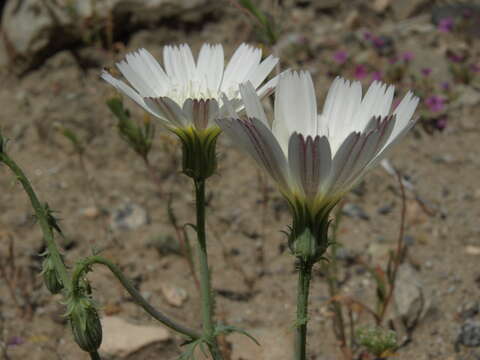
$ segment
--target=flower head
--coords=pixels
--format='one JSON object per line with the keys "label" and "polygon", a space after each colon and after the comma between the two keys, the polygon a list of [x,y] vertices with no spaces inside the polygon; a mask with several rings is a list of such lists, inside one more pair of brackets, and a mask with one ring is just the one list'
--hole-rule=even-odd
{"label": "flower head", "polygon": [[379,81],[383,78],[381,77],[383,77],[381,72],[379,71],[375,71],[371,73],[372,80]]}
{"label": "flower head", "polygon": [[[128,81],[130,85],[113,77],[109,72],[103,70],[101,77],[133,100],[148,112],[163,121],[164,125],[170,128],[188,128],[193,126],[198,130],[204,130],[215,125],[214,121],[219,115],[223,107],[221,98],[223,93],[238,108],[241,104],[239,96],[239,84],[249,80],[255,89],[259,88],[279,60],[272,55],[261,61],[262,54],[261,50],[245,44],[240,45],[225,68],[224,63],[224,51],[221,45],[204,44],[201,49],[196,63],[188,44],[178,46],[165,46],[163,50],[163,68],[147,50],[142,49],[126,55],[126,59],[117,64],[117,68]],[[273,79],[258,90],[258,95],[262,97],[273,91],[277,79]]]}
{"label": "flower head", "polygon": [[411,51],[405,51],[401,56],[403,61],[407,63],[411,62],[414,58],[415,56],[413,52]]}
{"label": "flower head", "polygon": [[281,76],[277,87],[273,121],[267,119],[253,85],[249,84],[242,85],[240,89],[246,109],[247,118],[241,118],[232,111],[229,118],[217,120],[218,124],[231,139],[255,159],[258,164],[266,170],[278,185],[280,190],[292,206],[294,211],[308,212],[314,220],[332,208],[362,177],[366,172],[380,161],[391,147],[400,140],[415,123],[412,117],[419,100],[409,91],[392,114],[391,109],[394,92],[394,87],[374,81],[363,97],[361,83],[348,81],[337,77],[330,88],[321,114],[317,114],[317,106],[312,78],[308,72],[290,72]]}
{"label": "flower head", "polygon": [[437,27],[439,31],[444,32],[451,32],[453,29],[454,25],[454,21],[452,17],[447,17],[440,20]]}
{"label": "flower head", "polygon": [[356,65],[354,71],[354,77],[359,80],[363,79],[368,76],[368,74],[366,66],[362,64],[358,64],[360,65]]}
{"label": "flower head", "polygon": [[347,60],[348,58],[348,54],[347,52],[343,50],[338,50],[340,51],[336,51],[333,55],[333,59],[336,63],[340,65],[344,64]]}
{"label": "flower head", "polygon": [[426,77],[427,77],[431,74],[432,70],[431,68],[422,68],[421,70],[421,74]]}
{"label": "flower head", "polygon": [[430,111],[435,112],[441,112],[445,107],[445,99],[442,97],[437,95],[433,95],[428,97],[425,101],[426,106],[428,107]]}

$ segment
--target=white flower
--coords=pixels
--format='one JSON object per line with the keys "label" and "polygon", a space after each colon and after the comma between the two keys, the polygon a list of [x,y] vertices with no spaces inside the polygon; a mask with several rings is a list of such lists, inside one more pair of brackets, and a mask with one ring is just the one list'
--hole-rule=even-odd
{"label": "white flower", "polygon": [[196,63],[188,45],[177,46],[165,46],[163,50],[163,68],[147,50],[142,49],[126,55],[126,60],[119,62],[117,66],[122,75],[127,79],[131,86],[122,81],[115,78],[105,70],[100,76],[106,81],[125,94],[150,113],[163,121],[165,125],[171,128],[187,128],[194,125],[197,130],[204,130],[211,125],[215,125],[214,121],[219,115],[223,107],[222,94],[233,103],[238,110],[241,104],[238,85],[248,80],[258,92],[259,97],[264,97],[273,91],[278,79],[274,78],[261,87],[260,86],[279,60],[272,55],[261,61],[262,54],[261,50],[245,44],[240,45],[233,55],[227,66],[224,68],[224,54],[222,45],[215,45],[203,44]]}
{"label": "white flower", "polygon": [[248,118],[242,119],[230,108],[230,117],[217,120],[218,124],[229,137],[256,160],[273,178],[286,198],[295,208],[297,205],[306,206],[313,216],[337,203],[339,199],[357,183],[368,170],[378,163],[390,148],[401,139],[415,123],[412,117],[419,100],[409,91],[395,110],[391,112],[394,88],[376,81],[372,83],[366,94],[362,97],[362,91],[360,82],[350,82],[340,78],[335,79],[329,91],[321,114],[317,114],[317,107],[314,87],[310,74],[306,72],[291,72],[281,75],[277,86],[273,122],[267,119],[260,102],[251,84],[240,85],[240,89]]}

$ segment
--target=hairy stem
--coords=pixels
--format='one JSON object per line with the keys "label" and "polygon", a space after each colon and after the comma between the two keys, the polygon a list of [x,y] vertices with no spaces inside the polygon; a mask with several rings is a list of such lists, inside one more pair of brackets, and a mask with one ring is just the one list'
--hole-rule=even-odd
{"label": "hairy stem", "polygon": [[295,350],[295,360],[306,360],[306,341],[308,317],[308,302],[310,283],[313,264],[312,262],[303,260],[300,257],[299,262],[299,272],[297,294],[297,312],[296,327]]}
{"label": "hairy stem", "polygon": [[45,206],[41,204],[27,177],[19,166],[4,152],[3,153],[0,148],[0,162],[3,162],[15,175],[17,179],[22,185],[30,200],[36,215],[37,220],[41,228],[47,247],[49,255],[51,258],[56,271],[65,289],[69,291],[70,285],[70,278],[66,268],[62,260],[60,253],[54,240],[54,235],[53,230],[48,220],[48,214]]}
{"label": "hairy stem", "polygon": [[157,310],[149,303],[147,301],[132,284],[116,265],[104,258],[99,256],[92,256],[80,262],[75,269],[72,276],[72,290],[74,294],[79,291],[80,280],[83,274],[89,270],[91,265],[96,264],[101,264],[107,266],[109,269],[117,278],[138,305],[140,305],[147,313],[167,327],[193,340],[199,339],[201,335],[194,331],[179,324],[172,320],[162,313]]}
{"label": "hairy stem", "polygon": [[213,309],[214,303],[213,295],[210,278],[210,273],[208,265],[208,259],[206,242],[205,221],[205,209],[206,205],[205,200],[205,179],[194,179],[196,199],[196,228],[198,240],[198,250],[200,274],[200,285],[202,305],[203,331],[203,336],[208,342],[209,348],[214,360],[219,360],[223,359],[215,335],[214,313]]}

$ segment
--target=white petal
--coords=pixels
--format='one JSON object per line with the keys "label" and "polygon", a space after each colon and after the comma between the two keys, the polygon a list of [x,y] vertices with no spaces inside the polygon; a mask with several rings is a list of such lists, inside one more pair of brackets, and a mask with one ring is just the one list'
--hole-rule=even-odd
{"label": "white petal", "polygon": [[275,105],[275,116],[272,127],[275,134],[284,149],[288,148],[288,142],[290,135],[295,131],[305,135],[316,135],[317,119],[316,101],[315,92],[310,74],[307,72],[290,72],[280,77],[276,92]]}
{"label": "white petal", "polygon": [[165,46],[163,52],[164,64],[167,75],[169,76],[174,83],[184,85],[195,76],[196,68],[193,56],[189,46],[185,44],[183,44],[178,47],[174,46]]}
{"label": "white petal", "polygon": [[358,149],[358,145],[360,138],[361,134],[357,132],[351,132],[347,137],[340,146],[335,154],[333,158],[332,170],[332,174],[330,179],[331,185],[335,187],[336,191],[342,192],[342,189],[337,186],[337,182],[340,177],[347,176],[342,174],[351,174],[351,163],[349,160],[353,155],[355,149]]}
{"label": "white petal", "polygon": [[170,86],[170,81],[168,77],[163,69],[155,58],[145,49],[139,49],[139,53],[142,57],[146,65],[149,66],[153,79],[157,83],[159,95],[160,96],[164,94]]}
{"label": "white petal", "polygon": [[246,76],[250,71],[253,68],[257,67],[261,59],[261,50],[246,44],[241,44],[237,50],[236,50],[226,68],[225,71],[221,87],[221,91],[228,91],[229,88],[247,80]]}
{"label": "white petal", "polygon": [[282,76],[291,71],[287,70],[277,75],[271,79],[259,88],[257,91],[258,96],[263,100],[266,97],[270,95],[274,92],[280,78]]}
{"label": "white petal", "polygon": [[166,119],[170,124],[172,126],[177,127],[181,127],[188,126],[189,122],[187,116],[179,106],[178,104],[169,98],[165,97],[159,97],[157,98],[145,98],[145,102],[149,108],[156,113],[160,114],[162,118]]}
{"label": "white petal", "polygon": [[322,115],[326,121],[333,151],[336,152],[342,141],[348,134],[355,130],[354,120],[353,116],[357,113],[361,100],[361,86],[359,82],[351,82],[337,77],[329,90]]}
{"label": "white petal", "polygon": [[396,116],[396,124],[390,138],[392,142],[401,132],[402,132],[404,128],[408,126],[411,119],[419,102],[419,98],[414,96],[412,92],[409,91],[404,97],[400,103],[394,111],[394,115]]}
{"label": "white petal", "polygon": [[387,88],[386,84],[383,84],[375,80],[370,86],[362,101],[357,118],[358,123],[353,130],[360,131],[368,131],[367,124],[373,116],[383,118],[389,114],[394,94],[395,89],[392,85]]}
{"label": "white petal", "polygon": [[103,79],[109,83],[117,89],[122,92],[134,101],[144,109],[156,117],[161,118],[159,119],[164,120],[163,114],[159,113],[156,109],[153,109],[145,103],[144,99],[133,89],[122,81],[115,78],[108,73],[104,70],[101,75],[102,79]]}
{"label": "white petal", "polygon": [[295,133],[290,136],[289,145],[288,161],[290,168],[291,179],[295,179],[296,187],[301,190],[306,197],[311,199],[317,196],[320,190],[326,186],[325,182],[328,178],[330,174],[331,164],[331,155],[328,140],[324,137],[317,136],[313,138],[309,135],[306,139],[300,133]]}
{"label": "white petal", "polygon": [[278,58],[271,55],[265,59],[257,66],[251,69],[247,75],[246,80],[250,81],[254,87],[254,88],[258,88],[260,85],[267,77],[278,62]]}
{"label": "white petal", "polygon": [[197,66],[197,70],[201,81],[206,81],[208,89],[212,89],[219,90],[223,75],[224,69],[224,56],[223,47],[220,45],[216,45],[204,44],[201,49],[198,59]]}
{"label": "white petal", "polygon": [[117,67],[122,74],[142,97],[150,96],[154,96],[156,94],[151,87],[143,78],[137,71],[138,69],[134,69],[131,64],[124,60],[118,63],[117,62]]}
{"label": "white petal", "polygon": [[185,115],[194,126],[199,130],[203,130],[212,124],[214,120],[218,117],[219,113],[219,109],[217,101],[213,99],[187,99],[183,105],[183,111]]}
{"label": "white petal", "polygon": [[269,128],[257,119],[253,118],[244,120],[236,119],[218,119],[217,123],[232,141],[253,157],[260,166],[266,170],[279,185],[283,189],[288,189],[288,175],[287,162],[281,148]]}
{"label": "white petal", "polygon": [[241,95],[245,106],[246,112],[248,117],[260,119],[264,124],[268,126],[268,122],[262,105],[258,96],[253,86],[250,82],[247,82],[239,85]]}
{"label": "white petal", "polygon": [[237,118],[238,116],[237,111],[236,113],[237,105],[237,104],[235,100],[229,100],[224,93],[223,95],[222,93],[222,105],[220,108],[220,117],[225,118]]}

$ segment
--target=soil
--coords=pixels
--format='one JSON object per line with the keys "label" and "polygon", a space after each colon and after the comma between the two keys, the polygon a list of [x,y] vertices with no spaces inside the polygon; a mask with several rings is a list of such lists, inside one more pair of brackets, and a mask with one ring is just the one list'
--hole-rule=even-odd
{"label": "soil", "polygon": [[[242,40],[257,44],[259,39],[247,18],[227,2],[221,16],[190,30],[170,24],[132,34],[124,50],[114,55],[97,44],[80,50],[81,56],[91,57],[100,65],[81,69],[69,49],[53,55],[45,64],[19,78],[5,73],[0,81],[0,128],[9,139],[8,152],[27,173],[40,198],[56,211],[65,237],[60,239],[68,265],[97,251],[120,266],[153,305],[190,327],[201,328],[199,293],[184,256],[165,252],[161,241],[176,243],[176,233],[168,219],[167,206],[170,195],[179,224],[194,222],[194,198],[190,179],[179,172],[180,150],[175,137],[158,127],[150,159],[161,182],[155,182],[142,161],[117,134],[116,121],[104,103],[113,90],[98,77],[102,66],[110,66],[127,52],[143,46],[160,58],[163,44],[187,42],[196,54],[203,42],[221,42],[228,57]],[[448,112],[449,121],[445,131],[428,134],[419,125],[396,148],[388,159],[414,186],[406,189],[407,207],[405,234],[409,237],[405,262],[413,265],[429,308],[409,331],[409,340],[395,353],[396,359],[480,359],[480,348],[454,347],[463,320],[461,311],[478,301],[480,292],[479,243],[480,192],[479,181],[478,133],[479,103],[460,105]],[[216,313],[221,321],[254,332],[278,334],[278,346],[288,349],[293,333],[296,297],[296,274],[294,258],[288,253],[284,231],[291,222],[288,209],[275,188],[247,157],[222,136],[219,142],[219,169],[208,182],[208,246],[214,287],[217,292]],[[50,295],[39,277],[43,240],[26,195],[4,165],[0,169],[0,253],[3,265],[10,260],[10,239],[14,245],[15,275],[8,266],[1,266],[7,273],[0,282],[0,307],[3,320],[3,342],[19,342],[8,347],[9,359],[49,360],[54,359],[79,360],[89,358],[75,344],[63,315],[65,311],[59,297]],[[287,2],[286,9],[275,10],[282,20],[283,39],[302,38],[297,48],[289,45],[283,52],[282,67],[306,68],[313,73],[319,99],[323,99],[331,80],[327,59],[336,48],[346,48],[357,56],[362,50],[352,44],[352,34],[366,28],[393,36],[397,48],[413,50],[419,58],[417,66],[421,67],[424,52],[440,59],[431,65],[437,77],[447,76],[445,59],[438,56],[446,42],[431,23],[428,9],[403,22],[392,21],[392,14],[377,14],[371,10],[349,22],[355,8],[345,5],[315,12],[308,6]],[[402,205],[397,179],[379,167],[369,173],[360,187],[346,196],[345,202],[359,207],[369,219],[343,216],[337,238],[343,249],[338,261],[342,281],[341,292],[375,308],[375,281],[360,260],[371,266],[386,267],[388,249],[396,248]],[[314,270],[310,300],[309,359],[342,359],[332,331],[330,297],[321,265]],[[103,316],[116,315],[138,324],[152,325],[154,321],[137,306],[107,269],[97,265],[88,276]],[[115,208],[126,203],[137,204],[148,212],[148,223],[132,230],[112,229],[111,218]],[[172,333],[172,341],[149,347],[127,357],[132,360],[173,359],[181,353],[182,338]],[[167,283],[186,290],[189,298],[181,307],[173,307],[164,297],[160,288]],[[58,129],[62,126],[74,130],[84,146],[85,153],[81,159]],[[373,324],[367,312],[355,311],[356,324]],[[125,102],[136,119],[145,116],[130,100]],[[400,32],[399,27],[413,24],[421,31]],[[386,215],[378,211],[386,206],[392,209]],[[6,279],[14,286],[14,297],[9,290]],[[351,77],[351,69],[345,69],[341,75]],[[189,233],[193,245],[195,234]],[[254,352],[247,360],[256,359]]]}

